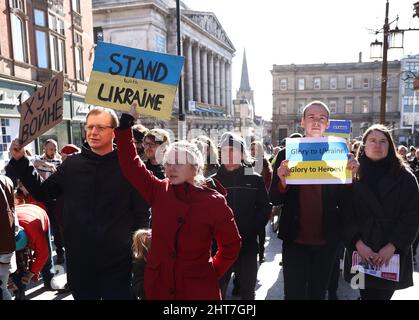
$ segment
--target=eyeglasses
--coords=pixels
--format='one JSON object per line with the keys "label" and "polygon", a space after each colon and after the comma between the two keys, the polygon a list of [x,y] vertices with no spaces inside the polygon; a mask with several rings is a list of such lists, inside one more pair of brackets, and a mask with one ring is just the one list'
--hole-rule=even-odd
{"label": "eyeglasses", "polygon": [[143,142],[142,145],[144,148],[149,147],[154,147],[159,145],[161,144],[155,143]]}
{"label": "eyeglasses", "polygon": [[98,132],[102,132],[106,129],[108,128],[112,128],[112,129],[115,127],[111,126],[94,125],[85,125],[84,127],[86,131],[92,131],[95,127]]}

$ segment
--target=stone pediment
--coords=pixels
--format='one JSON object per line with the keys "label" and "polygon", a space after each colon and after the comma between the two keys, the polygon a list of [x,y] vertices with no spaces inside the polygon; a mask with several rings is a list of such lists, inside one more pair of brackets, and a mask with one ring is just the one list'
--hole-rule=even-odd
{"label": "stone pediment", "polygon": [[181,13],[188,18],[202,29],[210,34],[219,40],[232,49],[235,50],[235,49],[232,43],[225,32],[220,23],[214,14],[210,12],[187,11],[186,10]]}

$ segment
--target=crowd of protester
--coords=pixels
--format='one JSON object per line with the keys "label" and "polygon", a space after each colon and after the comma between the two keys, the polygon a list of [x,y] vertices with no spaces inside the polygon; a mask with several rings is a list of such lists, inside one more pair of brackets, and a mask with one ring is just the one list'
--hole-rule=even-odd
{"label": "crowd of protester", "polygon": [[[357,251],[363,262],[380,267],[387,264],[394,254],[400,255],[400,280],[396,282],[365,275],[365,286],[359,290],[362,299],[390,299],[396,290],[412,286],[413,265],[418,244],[419,206],[419,148],[395,145],[390,130],[381,125],[372,125],[362,136],[350,142],[347,167],[352,172],[352,184],[315,184],[287,185],[290,170],[286,156],[285,138],[277,147],[227,131],[216,141],[200,134],[189,141],[171,141],[169,132],[160,128],[146,128],[139,123],[135,105],[130,113],[123,113],[119,120],[113,110],[99,107],[92,109],[86,117],[86,143],[80,147],[70,144],[60,147],[54,139],[45,140],[42,155],[34,156],[16,140],[11,143],[9,164],[5,168],[6,176],[0,176],[2,193],[0,207],[0,298],[24,300],[27,285],[42,280],[45,289],[71,293],[76,300],[97,299],[164,299],[181,300],[196,299],[219,300],[227,298],[226,291],[233,274],[235,294],[246,300],[254,300],[258,268],[265,260],[265,226],[275,213],[279,218],[278,236],[282,241],[282,261],[285,299],[336,299],[341,260],[344,260],[344,277],[349,283],[354,275],[351,269],[353,252]],[[314,100],[303,109],[301,123],[304,133],[293,133],[289,138],[322,137],[329,124],[330,112],[326,104]],[[66,265],[68,284],[59,287],[54,280],[54,265]]]}

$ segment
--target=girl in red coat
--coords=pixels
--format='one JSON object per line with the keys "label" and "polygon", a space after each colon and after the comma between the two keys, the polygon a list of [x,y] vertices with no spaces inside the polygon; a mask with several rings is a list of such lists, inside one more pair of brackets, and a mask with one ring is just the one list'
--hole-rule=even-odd
{"label": "girl in red coat", "polygon": [[[196,146],[187,142],[179,142],[171,145],[164,155],[163,162],[167,179],[159,180],[147,169],[137,154],[131,129],[134,118],[127,114],[122,114],[120,126],[116,131],[119,161],[125,176],[152,208],[152,236],[151,248],[148,253],[144,281],[145,299],[177,299],[182,300],[193,299],[220,300],[221,296],[218,281],[224,273],[233,263],[239,254],[241,239],[231,210],[227,205],[222,187],[213,183],[211,187],[200,174],[204,164],[203,158]],[[212,238],[217,240],[218,250],[215,256],[211,257]]]}

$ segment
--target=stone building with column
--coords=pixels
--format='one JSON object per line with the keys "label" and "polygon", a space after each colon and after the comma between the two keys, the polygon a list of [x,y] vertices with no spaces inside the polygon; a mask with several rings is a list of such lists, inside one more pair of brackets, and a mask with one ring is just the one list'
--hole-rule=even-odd
{"label": "stone building with column", "polygon": [[[235,49],[214,13],[208,12],[194,11],[181,2],[181,22],[182,54],[185,58],[185,63],[182,74],[184,107],[186,111],[186,118],[187,130],[194,129],[200,129],[209,134],[211,129],[224,130],[233,130],[232,109],[232,87],[231,83],[232,61]],[[93,0],[93,20],[95,41],[103,41],[127,46],[140,49],[173,54],[177,54],[176,19],[176,2],[172,0],[128,0],[123,2],[115,0]],[[141,122],[148,127],[159,127],[170,129],[177,135],[177,126],[179,102],[176,98],[171,121],[164,121],[149,117],[141,118]]]}
{"label": "stone building with column", "polygon": [[[294,132],[303,132],[300,123],[302,110],[307,103],[313,100],[321,100],[329,106],[332,119],[352,120],[352,137],[360,136],[372,124],[379,123],[380,115],[381,80],[382,63],[378,61],[370,62],[361,62],[361,60],[357,63],[347,63],[287,65],[274,65],[271,71],[273,84],[272,143],[276,144],[284,138]],[[400,123],[399,89],[400,77],[400,61],[388,61],[388,81],[386,105],[386,125],[393,129],[393,134],[398,142]]]}

